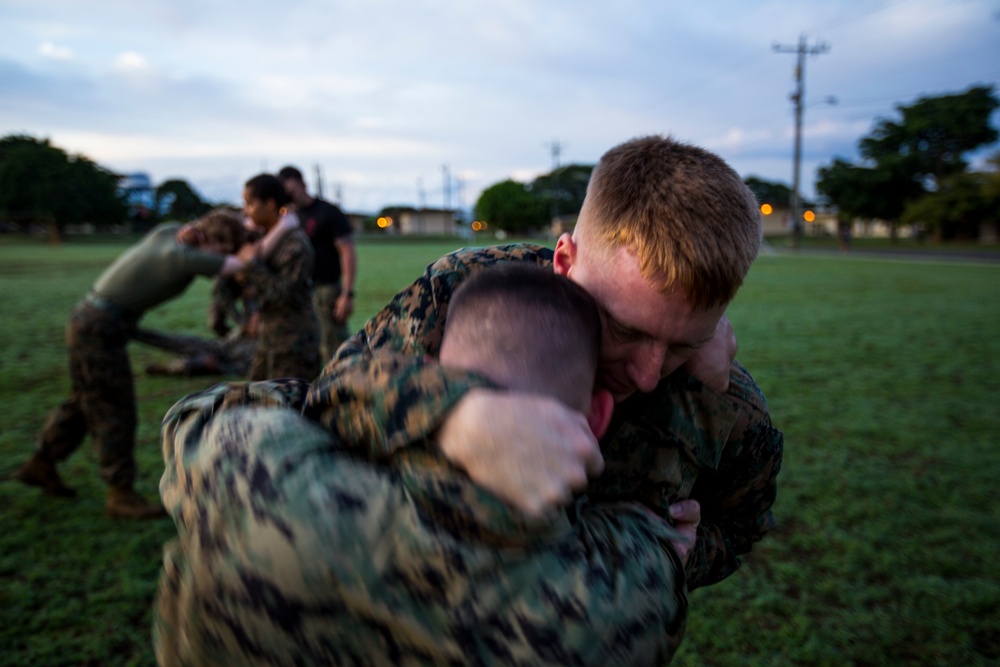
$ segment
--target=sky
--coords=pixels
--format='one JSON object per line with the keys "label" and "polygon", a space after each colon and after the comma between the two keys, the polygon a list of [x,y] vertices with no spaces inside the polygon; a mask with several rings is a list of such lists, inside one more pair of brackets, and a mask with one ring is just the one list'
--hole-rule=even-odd
{"label": "sky", "polygon": [[896,107],[926,96],[960,93],[977,84],[1000,86],[1000,0],[711,0],[696,3],[673,0],[304,0],[220,2],[211,0],[0,0],[0,136],[26,133],[120,173],[147,172],[155,184],[181,177],[213,203],[241,203],[243,182],[259,173],[295,164],[305,173],[310,191],[340,202],[349,213],[372,213],[389,204],[471,208],[483,189],[508,178],[526,182],[558,165],[593,164],[612,146],[639,135],[664,134],[717,152],[743,176],[793,183],[795,53],[800,40],[817,53],[806,58],[801,180],[803,196],[813,197],[816,168],[839,158],[857,160],[857,142],[882,118],[899,119]]}

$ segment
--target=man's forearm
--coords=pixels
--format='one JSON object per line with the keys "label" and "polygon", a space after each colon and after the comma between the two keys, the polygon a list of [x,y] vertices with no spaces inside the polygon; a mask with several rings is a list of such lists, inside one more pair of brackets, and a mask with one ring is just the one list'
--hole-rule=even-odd
{"label": "man's forearm", "polygon": [[341,293],[347,293],[353,292],[355,288],[357,266],[355,246],[353,240],[339,241],[337,244],[337,250],[339,254],[341,267]]}

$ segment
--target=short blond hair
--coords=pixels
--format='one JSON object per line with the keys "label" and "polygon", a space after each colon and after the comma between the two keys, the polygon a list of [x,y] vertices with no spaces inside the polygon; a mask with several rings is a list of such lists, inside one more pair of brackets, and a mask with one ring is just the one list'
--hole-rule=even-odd
{"label": "short blond hair", "polygon": [[706,309],[727,304],[735,296],[760,248],[762,223],[756,199],[735,171],[714,153],[655,134],[631,140],[606,151],[592,173],[578,230],[608,252],[623,246],[638,257],[641,274],[666,293],[680,288],[695,309]]}

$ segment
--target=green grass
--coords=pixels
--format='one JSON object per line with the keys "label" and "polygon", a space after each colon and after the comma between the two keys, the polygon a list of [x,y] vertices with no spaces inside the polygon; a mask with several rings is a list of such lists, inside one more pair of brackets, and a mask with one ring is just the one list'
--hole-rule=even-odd
{"label": "green grass", "polygon": [[[762,256],[729,312],[740,340],[740,356],[766,392],[774,419],[787,436],[776,511],[780,526],[726,582],[692,593],[687,635],[675,665],[1000,665],[1000,510],[995,491],[1000,472],[1000,265],[889,262],[840,255],[814,256],[799,253]],[[51,500],[6,478],[27,455],[46,414],[68,391],[63,331],[69,311],[98,274],[125,246],[110,243],[50,245],[0,238],[0,496],[0,665],[151,665],[150,612],[164,542],[174,533],[171,522],[137,523],[107,520],[102,514],[104,490],[89,441],[63,467],[64,477],[81,492],[76,501]],[[461,243],[441,240],[430,243],[361,242],[356,328],[421,271],[426,264]],[[162,415],[179,397],[207,386],[204,379],[148,378],[140,370],[161,353],[132,346],[141,414],[137,450],[140,492],[154,498],[162,465],[157,434]],[[199,281],[184,297],[148,314],[147,325],[203,333],[208,281]]]}

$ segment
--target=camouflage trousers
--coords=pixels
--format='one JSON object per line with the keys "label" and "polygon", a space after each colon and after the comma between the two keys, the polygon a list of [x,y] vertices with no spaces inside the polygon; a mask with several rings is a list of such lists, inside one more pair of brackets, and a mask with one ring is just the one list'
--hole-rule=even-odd
{"label": "camouflage trousers", "polygon": [[319,355],[318,326],[314,313],[310,310],[307,314],[288,312],[262,312],[258,333],[258,342],[251,360],[247,378],[251,380],[258,381],[281,378],[297,378],[309,381],[316,376],[321,368]]}
{"label": "camouflage trousers", "polygon": [[350,336],[347,322],[337,320],[333,313],[335,304],[341,293],[340,284],[315,284],[313,290],[313,302],[319,323],[320,333],[320,353],[321,361],[324,366],[332,357],[341,344]]}
{"label": "camouflage trousers", "polygon": [[134,320],[124,319],[84,301],[75,307],[66,330],[71,384],[71,396],[50,413],[38,439],[37,450],[39,457],[54,463],[65,460],[78,448],[87,434],[91,435],[98,451],[101,477],[111,486],[131,486],[135,477],[135,463],[133,454],[137,421],[136,399],[132,373],[126,345],[135,327]]}
{"label": "camouflage trousers", "polygon": [[306,383],[265,382],[222,385],[181,400],[165,417],[162,434],[165,470],[159,489],[178,530],[178,538],[167,545],[154,612],[154,636],[157,659],[163,666],[221,664],[262,665],[651,665],[668,663],[683,635],[687,603],[681,563],[672,549],[648,547],[671,534],[650,536],[643,513],[624,506],[586,509],[587,521],[570,522],[567,517],[534,527],[530,534],[488,541],[467,538],[432,522],[414,495],[428,489],[447,497],[451,485],[413,486],[406,481],[419,471],[380,466],[349,456],[324,429],[298,414]]}

